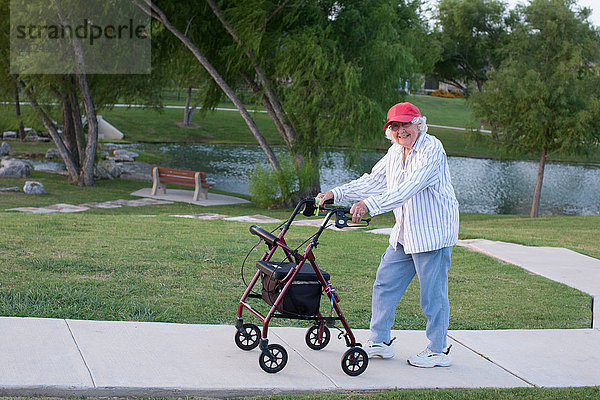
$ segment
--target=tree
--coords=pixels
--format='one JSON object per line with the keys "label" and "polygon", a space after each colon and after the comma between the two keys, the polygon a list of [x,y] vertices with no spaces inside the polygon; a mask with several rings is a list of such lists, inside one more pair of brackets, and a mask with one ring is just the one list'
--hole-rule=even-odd
{"label": "tree", "polygon": [[[150,104],[156,104],[157,98],[154,93],[157,87],[149,77],[141,75],[91,75],[86,72],[84,59],[81,46],[75,36],[63,58],[55,57],[52,62],[64,62],[65,70],[71,68],[71,73],[55,74],[30,74],[26,73],[10,74],[8,60],[15,61],[9,55],[9,34],[8,13],[2,13],[0,20],[0,55],[0,86],[7,86],[17,87],[28,101],[37,117],[50,134],[65,164],[70,181],[76,181],[81,187],[94,185],[94,168],[98,138],[97,110],[120,99],[126,99],[133,96],[137,99],[144,98],[144,94],[149,94]],[[81,3],[70,4],[66,1],[59,2],[56,0],[43,6],[44,15],[52,14],[55,20],[63,25],[70,25],[66,11],[70,6],[81,7]],[[16,10],[10,10],[25,20],[28,15],[35,15],[41,11],[38,3],[23,4]],[[25,54],[16,61],[24,61],[26,65],[30,66],[47,62],[43,57],[29,57]],[[49,104],[58,100],[63,129],[61,134],[53,118],[57,114],[56,106]],[[85,133],[82,121],[82,109],[86,116],[87,128]],[[8,0],[0,1],[0,7],[8,9]]]}
{"label": "tree", "polygon": [[503,38],[507,32],[505,21],[505,4],[498,0],[441,0],[438,6],[438,26],[440,30],[435,34],[442,49],[441,59],[434,65],[433,76],[440,81],[453,85],[469,95],[469,84],[474,83],[478,91],[482,91],[482,86],[487,78],[487,74],[490,69],[498,66],[501,58],[496,50],[502,45]]}
{"label": "tree", "polygon": [[507,57],[498,70],[492,71],[482,93],[474,94],[470,100],[475,113],[497,123],[496,129],[500,130],[499,139],[504,146],[524,152],[539,154],[539,166],[530,215],[534,218],[538,216],[545,163],[548,156],[557,152],[582,153],[598,147],[600,132],[600,43],[599,32],[586,21],[590,10],[573,11],[574,0],[533,0],[529,6],[520,9],[521,20],[503,51]]}
{"label": "tree", "polygon": [[204,55],[200,49],[185,35],[173,25],[163,10],[149,0],[133,0],[136,5],[149,15],[158,21],[189,49],[194,56],[206,70],[217,84],[230,99],[239,110],[244,120],[266,155],[269,161],[275,170],[279,170],[279,163],[275,155],[244,105],[232,89]]}
{"label": "tree", "polygon": [[[389,105],[400,100],[400,84],[413,78],[423,61],[418,57],[425,53],[420,46],[426,43],[424,24],[418,14],[419,2],[404,2],[380,0],[366,2],[357,0],[333,1],[251,0],[244,2],[225,1],[217,3],[206,0],[214,16],[209,16],[198,6],[191,11],[167,0],[153,5],[153,16],[159,20],[187,46],[244,115],[243,106],[234,100],[220,77],[226,75],[236,83],[241,77],[260,98],[291,153],[297,168],[312,171],[310,178],[299,182],[300,192],[314,192],[320,190],[318,170],[320,153],[323,146],[344,142],[357,149],[365,142],[381,136],[372,134],[373,127],[379,127]],[[211,35],[197,35],[194,31],[201,24],[214,26],[215,17],[222,31],[217,44]],[[202,18],[196,17],[186,37],[174,26],[184,27],[194,12],[202,14]],[[220,50],[216,58],[204,56],[211,47]],[[150,1],[134,0],[141,6],[149,7]],[[213,43],[212,47],[206,45],[207,39]]]}

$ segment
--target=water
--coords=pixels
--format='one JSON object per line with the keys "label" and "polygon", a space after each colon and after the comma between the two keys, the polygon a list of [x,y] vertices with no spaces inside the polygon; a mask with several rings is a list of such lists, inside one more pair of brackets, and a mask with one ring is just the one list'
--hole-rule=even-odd
{"label": "water", "polygon": [[[456,157],[449,157],[449,165],[455,190],[462,212],[497,214],[529,214],[538,168],[538,162],[522,161],[502,161]],[[237,193],[248,193],[248,177],[257,164],[268,166],[266,158],[258,146],[198,145],[162,145],[136,144],[122,146],[161,155],[163,159],[161,165],[175,168],[204,171],[215,184],[216,189]],[[567,215],[600,215],[600,166],[574,165],[562,163],[546,163],[539,212],[544,215],[562,214]],[[325,152],[321,169],[321,185],[324,190],[356,178],[368,171],[384,154],[371,151],[362,153],[354,166],[347,166],[343,150],[330,150]],[[279,156],[288,154],[285,148],[275,148],[275,153]]]}

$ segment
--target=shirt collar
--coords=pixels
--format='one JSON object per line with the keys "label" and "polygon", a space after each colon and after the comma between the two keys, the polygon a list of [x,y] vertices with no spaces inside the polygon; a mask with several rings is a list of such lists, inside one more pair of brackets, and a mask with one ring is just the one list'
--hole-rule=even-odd
{"label": "shirt collar", "polygon": [[[415,142],[413,146],[412,150],[417,151],[423,146],[424,138],[427,134],[428,133],[420,133],[419,136]],[[400,153],[403,153],[404,149],[404,147],[399,144],[394,142],[392,146],[393,151]]]}

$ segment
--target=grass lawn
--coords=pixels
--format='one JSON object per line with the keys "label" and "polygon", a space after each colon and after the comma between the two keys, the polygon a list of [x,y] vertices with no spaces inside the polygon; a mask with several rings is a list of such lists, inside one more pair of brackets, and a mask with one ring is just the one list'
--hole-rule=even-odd
{"label": "grass lawn", "polygon": [[[256,240],[247,230],[250,224],[218,220],[208,221],[170,217],[171,214],[214,212],[233,216],[263,214],[282,219],[289,215],[290,210],[266,210],[247,205],[204,207],[181,203],[168,205],[96,209],[74,214],[29,214],[13,212],[2,212],[4,231],[10,234],[0,236],[0,256],[4,261],[0,276],[0,315],[88,319],[156,321],[191,323],[233,323],[237,301],[245,286],[239,272],[243,259]],[[451,329],[566,328],[588,328],[591,324],[590,297],[573,289],[480,254],[457,247],[453,252],[453,266],[450,273],[451,313]],[[332,283],[342,298],[343,310],[353,327],[368,328],[370,313],[370,294],[379,256],[387,246],[387,237],[383,235],[368,235],[363,232],[328,232],[323,235],[316,253],[319,265],[332,275]],[[600,253],[593,231],[600,217],[544,217],[549,222],[532,225],[531,220],[507,216],[488,216],[484,221],[475,215],[462,215],[461,236],[509,239],[529,237],[529,231],[537,231],[537,244],[554,245],[556,241],[592,255]],[[0,209],[22,206],[39,206],[59,203],[80,204],[85,202],[133,198],[127,193],[150,184],[123,180],[101,181],[97,187],[82,188],[66,183],[64,177],[34,171],[32,178],[43,182],[50,194],[39,196],[11,193],[0,194]],[[425,321],[418,304],[418,282],[414,281],[397,311],[395,329],[424,329]],[[315,231],[309,227],[294,227],[287,237],[298,245]],[[373,219],[373,228],[391,226],[392,216],[387,214]],[[249,259],[245,272],[246,280],[255,270],[254,263],[261,256],[256,251]],[[567,226],[578,231],[577,241],[566,241],[568,230],[557,230],[555,226]],[[22,186],[24,180],[3,178],[3,186]],[[266,224],[267,228],[274,229],[276,224]]]}

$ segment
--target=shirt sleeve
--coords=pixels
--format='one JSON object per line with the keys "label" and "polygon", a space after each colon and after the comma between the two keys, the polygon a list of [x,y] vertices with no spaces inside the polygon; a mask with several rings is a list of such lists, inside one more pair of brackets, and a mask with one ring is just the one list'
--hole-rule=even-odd
{"label": "shirt sleeve", "polygon": [[386,188],[386,164],[390,154],[387,154],[376,163],[372,169],[371,173],[362,175],[361,177],[348,183],[332,189],[334,196],[335,202],[350,201],[360,201],[367,197],[382,193]]}
{"label": "shirt sleeve", "polygon": [[441,162],[443,158],[443,152],[436,149],[430,152],[425,150],[421,155],[417,155],[416,164],[409,174],[397,188],[386,190],[372,195],[364,200],[372,216],[384,213],[400,207],[415,195],[438,181]]}

